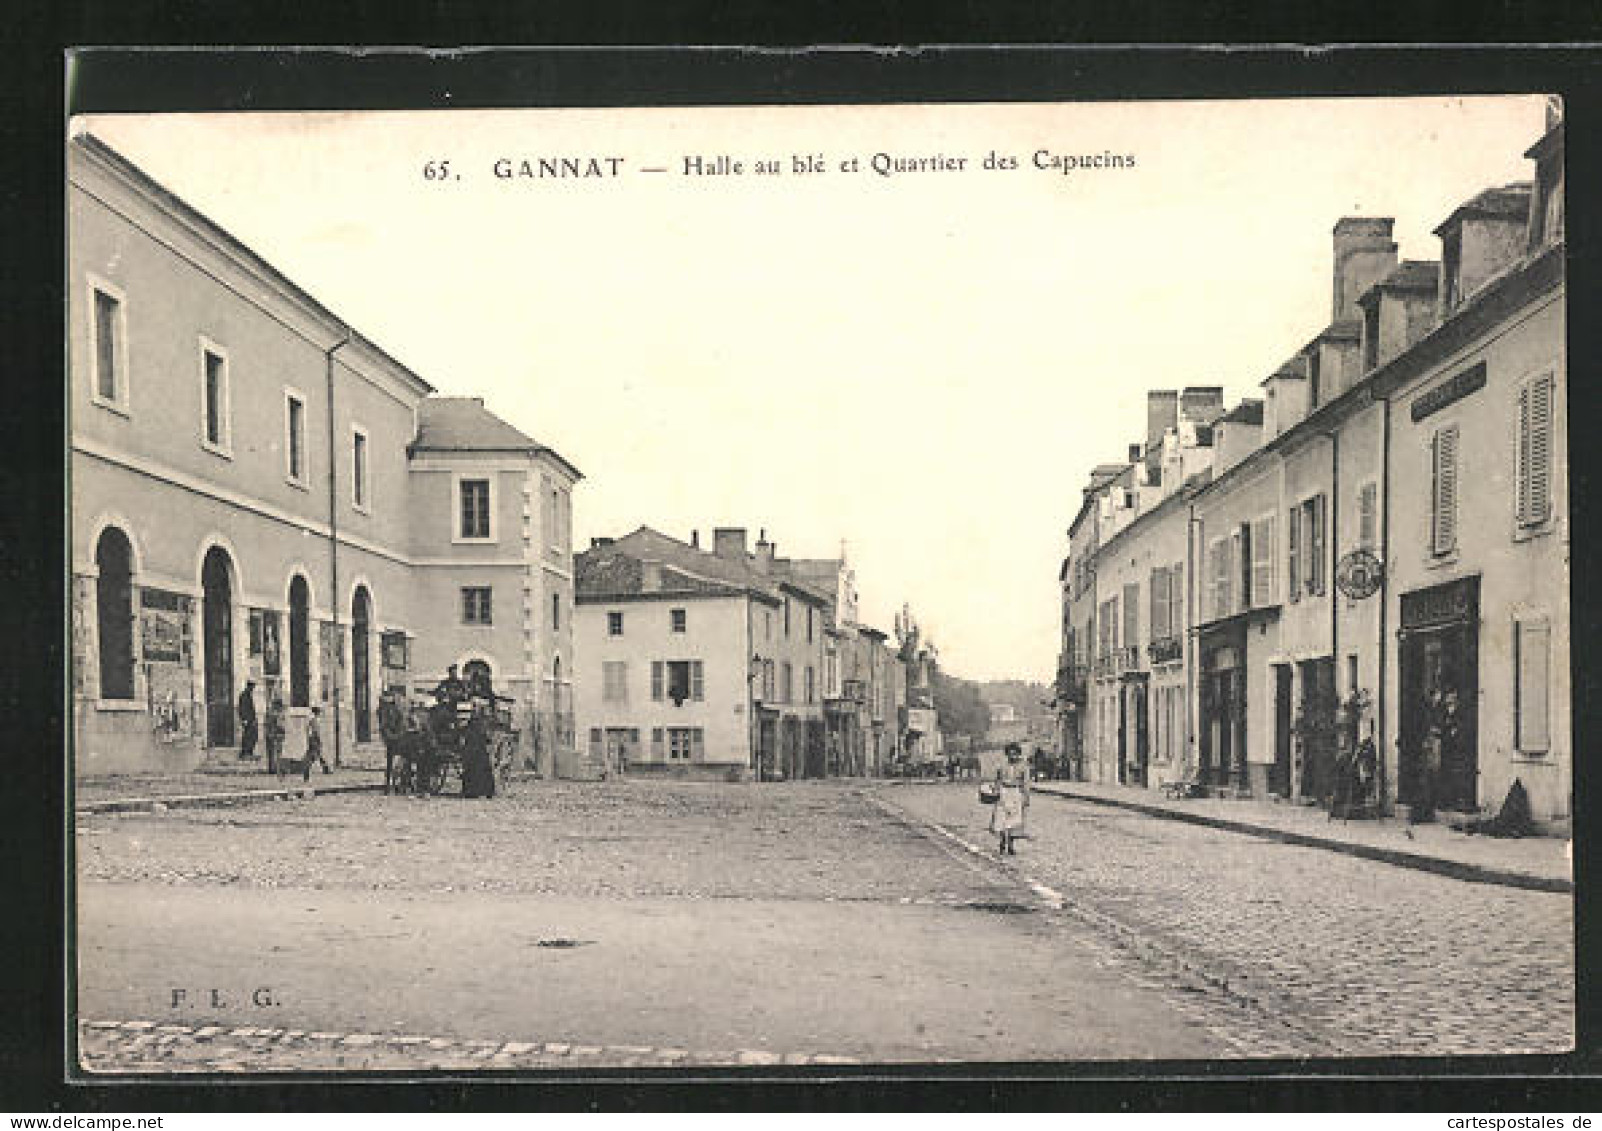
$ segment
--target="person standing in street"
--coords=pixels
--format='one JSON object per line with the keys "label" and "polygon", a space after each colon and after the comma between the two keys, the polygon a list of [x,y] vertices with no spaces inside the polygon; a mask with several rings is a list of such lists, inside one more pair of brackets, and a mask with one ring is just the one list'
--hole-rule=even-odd
{"label": "person standing in street", "polygon": [[282,755],[286,731],[284,706],[281,698],[274,692],[269,703],[264,724],[264,737],[267,761],[267,773],[277,774],[279,759]]}
{"label": "person standing in street", "polygon": [[242,729],[239,753],[239,759],[251,759],[255,757],[255,747],[258,735],[257,714],[254,699],[254,680],[247,680],[237,700],[237,710]]}
{"label": "person standing in street", "polygon": [[998,835],[998,854],[1016,856],[1015,841],[1024,832],[1030,800],[1029,791],[1029,770],[1024,761],[1021,748],[1017,743],[1008,743],[1005,748],[1006,762],[997,768],[995,780],[1000,794],[991,812],[990,830]]}
{"label": "person standing in street", "polygon": [[325,774],[330,774],[331,770],[323,755],[323,748],[320,728],[321,708],[313,706],[307,724],[307,746],[305,760],[305,772],[309,774],[311,766],[314,762],[320,766]]}

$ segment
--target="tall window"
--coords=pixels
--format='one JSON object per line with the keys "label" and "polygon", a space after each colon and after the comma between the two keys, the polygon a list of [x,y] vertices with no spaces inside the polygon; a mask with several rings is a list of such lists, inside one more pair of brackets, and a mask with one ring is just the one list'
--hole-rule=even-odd
{"label": "tall window", "polygon": [[1230,539],[1221,537],[1215,539],[1210,549],[1210,558],[1213,614],[1216,620],[1229,615],[1232,610],[1230,578]]}
{"label": "tall window", "polygon": [[603,661],[603,702],[622,704],[627,702],[627,662],[620,661]]}
{"label": "tall window", "polygon": [[1527,383],[1518,392],[1518,415],[1516,512],[1519,525],[1525,527],[1535,526],[1547,521],[1551,512],[1551,480],[1553,417],[1553,378],[1549,373]]}
{"label": "tall window", "polygon": [[99,698],[109,700],[131,700],[134,695],[132,572],[131,546],[126,536],[116,528],[107,528],[100,538],[96,548],[97,586],[97,625],[99,645]]}
{"label": "tall window", "polygon": [[805,703],[811,704],[815,702],[815,671],[811,665],[806,665],[804,672]]}
{"label": "tall window", "polygon": [[551,594],[551,614],[550,618],[552,631],[559,631],[561,626],[561,595],[558,591]]}
{"label": "tall window", "polygon": [[203,441],[208,448],[226,455],[230,447],[228,367],[226,355],[221,349],[203,341],[201,350],[202,410]]}
{"label": "tall window", "polygon": [[1139,606],[1139,585],[1126,583],[1123,587],[1123,638],[1126,647],[1136,647],[1138,640]]}
{"label": "tall window", "polygon": [[488,539],[490,535],[490,481],[486,479],[464,479],[459,481],[459,537],[463,539]]}
{"label": "tall window", "polygon": [[461,588],[463,614],[462,623],[468,625],[492,625],[492,587],[483,587],[465,587]]}
{"label": "tall window", "polygon": [[1326,588],[1326,570],[1327,497],[1322,493],[1303,502],[1301,506],[1301,566],[1306,592],[1310,595],[1322,595]]}
{"label": "tall window", "polygon": [[295,392],[285,392],[286,474],[289,480],[298,485],[304,486],[306,482],[306,437],[305,400]]}
{"label": "tall window", "polygon": [[291,581],[289,590],[290,702],[290,707],[307,707],[310,703],[310,663],[309,588],[304,578],[297,574]]}
{"label": "tall window", "polygon": [[368,436],[364,429],[353,427],[352,438],[352,503],[357,509],[365,511],[369,506],[368,451]]}
{"label": "tall window", "polygon": [[1169,584],[1167,567],[1155,567],[1150,572],[1150,640],[1155,641],[1167,639],[1171,635],[1170,622]]}
{"label": "tall window", "polygon": [[99,287],[93,287],[92,302],[94,366],[94,399],[109,406],[127,407],[127,387],[122,303],[118,297]]}
{"label": "tall window", "polygon": [[783,612],[783,628],[785,637],[788,639],[791,633],[791,604],[790,599],[787,595],[784,599]]}
{"label": "tall window", "polygon": [[624,613],[620,611],[608,611],[607,616],[608,636],[619,637],[624,636]]}
{"label": "tall window", "polygon": [[793,667],[790,661],[782,661],[780,669],[780,701],[786,703],[793,703]]}
{"label": "tall window", "polygon": [[1274,599],[1274,516],[1266,516],[1255,521],[1252,525],[1250,541],[1251,555],[1251,605],[1255,607],[1272,604]]}
{"label": "tall window", "polygon": [[806,638],[809,643],[814,642],[814,610],[811,606],[807,606],[807,631]]}
{"label": "tall window", "polygon": [[1549,690],[1550,678],[1550,622],[1545,618],[1515,621],[1515,729],[1517,750],[1526,753],[1546,753],[1550,748]]}
{"label": "tall window", "polygon": [[1436,430],[1431,440],[1432,460],[1431,552],[1436,555],[1447,555],[1456,548],[1456,526],[1458,463],[1458,429],[1456,425],[1449,425]]}
{"label": "tall window", "polygon": [[688,700],[704,702],[704,678],[703,661],[651,661],[652,701],[672,701],[676,707]]}
{"label": "tall window", "polygon": [[687,629],[687,611],[682,608],[670,609],[670,625],[672,633],[685,633]]}
{"label": "tall window", "polygon": [[1378,544],[1378,516],[1377,485],[1373,482],[1366,482],[1359,489],[1359,543],[1362,548],[1374,550]]}

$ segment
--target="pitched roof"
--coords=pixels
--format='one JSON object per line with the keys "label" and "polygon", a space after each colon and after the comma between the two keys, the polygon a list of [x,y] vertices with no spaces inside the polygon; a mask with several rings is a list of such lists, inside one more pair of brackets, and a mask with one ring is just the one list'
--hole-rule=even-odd
{"label": "pitched roof", "polygon": [[1434,229],[1434,234],[1442,235],[1445,231],[1471,216],[1522,219],[1528,216],[1529,200],[1533,187],[1531,182],[1521,181],[1494,188],[1485,189],[1459,206],[1439,225]]}
{"label": "pitched roof", "polygon": [[1436,261],[1406,260],[1393,269],[1390,273],[1367,290],[1359,299],[1360,303],[1370,295],[1382,290],[1433,292],[1437,289],[1440,264]]}
{"label": "pitched roof", "polygon": [[661,563],[661,589],[648,591],[692,595],[736,595],[747,593],[775,602],[777,581],[762,575],[751,564],[705,552],[644,525],[637,530],[608,544],[593,547],[575,557],[575,590],[581,600],[644,595],[642,562],[647,560]]}
{"label": "pitched roof", "polygon": [[1253,425],[1261,425],[1263,421],[1263,401],[1259,399],[1244,399],[1221,419],[1221,423],[1241,423]]}
{"label": "pitched roof", "polygon": [[413,452],[513,452],[534,455],[549,454],[578,476],[578,471],[557,453],[486,409],[482,397],[430,396],[418,404],[418,433],[409,450]]}

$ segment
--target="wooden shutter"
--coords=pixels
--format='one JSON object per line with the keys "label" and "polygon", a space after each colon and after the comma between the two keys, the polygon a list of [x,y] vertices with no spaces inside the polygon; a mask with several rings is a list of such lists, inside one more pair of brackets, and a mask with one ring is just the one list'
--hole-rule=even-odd
{"label": "wooden shutter", "polygon": [[1167,626],[1165,622],[1167,605],[1167,594],[1166,567],[1155,567],[1150,571],[1149,592],[1150,618],[1149,639],[1154,641],[1167,637]]}
{"label": "wooden shutter", "polygon": [[1169,569],[1170,595],[1170,623],[1171,635],[1180,636],[1187,629],[1184,584],[1184,571],[1181,563],[1176,563]]}
{"label": "wooden shutter", "polygon": [[1525,385],[1519,392],[1519,435],[1517,477],[1518,483],[1518,520],[1521,525],[1534,525],[1545,521],[1550,515],[1550,489],[1553,422],[1552,417],[1553,381],[1550,376],[1544,376]]}
{"label": "wooden shutter", "polygon": [[1546,752],[1550,747],[1549,692],[1550,622],[1544,619],[1515,622],[1515,661],[1516,747],[1523,752]]}
{"label": "wooden shutter", "polygon": [[1453,425],[1439,429],[1435,434],[1433,466],[1432,551],[1437,554],[1448,554],[1456,545],[1456,508],[1458,472],[1457,454],[1458,442],[1458,427]]}
{"label": "wooden shutter", "polygon": [[664,665],[662,661],[652,661],[651,670],[651,696],[653,701],[662,701],[664,688]]}
{"label": "wooden shutter", "polygon": [[1288,520],[1288,597],[1293,602],[1299,601],[1301,581],[1300,544],[1300,507],[1292,506],[1289,511]]}
{"label": "wooden shutter", "polygon": [[1124,612],[1124,635],[1123,644],[1127,648],[1136,646],[1139,638],[1139,597],[1140,587],[1136,584],[1126,584],[1123,588]]}
{"label": "wooden shutter", "polygon": [[1273,532],[1274,520],[1271,515],[1254,522],[1251,543],[1251,593],[1250,604],[1254,606],[1269,605],[1273,599]]}
{"label": "wooden shutter", "polygon": [[691,696],[694,701],[704,701],[704,684],[703,661],[693,661],[691,665]]}

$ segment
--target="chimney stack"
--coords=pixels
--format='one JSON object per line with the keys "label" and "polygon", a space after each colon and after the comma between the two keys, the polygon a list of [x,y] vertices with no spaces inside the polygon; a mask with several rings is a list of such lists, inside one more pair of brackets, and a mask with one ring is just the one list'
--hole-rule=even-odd
{"label": "chimney stack", "polygon": [[714,539],[713,554],[719,558],[736,561],[743,561],[747,552],[746,548],[747,532],[745,528],[715,528],[713,533]]}
{"label": "chimney stack", "polygon": [[1151,451],[1161,447],[1165,431],[1178,425],[1179,393],[1175,390],[1149,390],[1147,398],[1148,402],[1146,440],[1146,450]]}
{"label": "chimney stack", "polygon": [[755,565],[759,572],[765,575],[770,575],[776,553],[776,544],[767,540],[765,528],[759,532],[759,539],[755,545]]}
{"label": "chimney stack", "polygon": [[1390,273],[1396,267],[1398,246],[1392,238],[1394,220],[1389,218],[1344,217],[1333,228],[1333,288],[1332,321],[1347,321],[1363,317],[1356,301],[1363,292]]}
{"label": "chimney stack", "polygon": [[699,535],[698,530],[691,530],[690,548],[700,550]]}
{"label": "chimney stack", "polygon": [[660,592],[662,585],[661,561],[652,559],[642,559],[640,563],[641,567],[641,591],[648,593]]}
{"label": "chimney stack", "polygon": [[1179,409],[1180,420],[1200,424],[1211,424],[1224,414],[1224,391],[1222,386],[1191,386],[1184,389],[1180,394]]}

